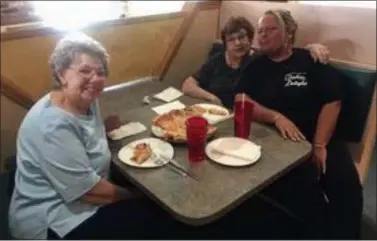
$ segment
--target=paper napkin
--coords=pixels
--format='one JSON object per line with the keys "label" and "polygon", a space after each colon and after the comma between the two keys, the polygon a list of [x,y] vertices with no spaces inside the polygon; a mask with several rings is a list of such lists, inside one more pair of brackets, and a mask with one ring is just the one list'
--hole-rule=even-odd
{"label": "paper napkin", "polygon": [[179,101],[178,100],[173,102],[165,104],[152,108],[152,110],[156,112],[158,114],[163,114],[175,109],[181,109],[185,108],[185,105]]}
{"label": "paper napkin", "polygon": [[175,88],[174,87],[170,87],[166,89],[159,93],[154,95],[155,98],[163,101],[168,102],[172,101],[178,98],[183,95],[183,93]]}
{"label": "paper napkin", "polygon": [[248,161],[252,161],[254,160],[256,156],[258,156],[261,150],[261,146],[257,145],[253,143],[247,143],[249,144],[245,146],[241,145],[236,148],[232,149],[227,145],[228,146],[222,146],[221,144],[212,147],[212,150],[218,153],[223,155],[232,157],[245,160]]}
{"label": "paper napkin", "polygon": [[128,136],[134,135],[142,132],[146,130],[147,130],[146,126],[138,122],[130,122],[108,133],[109,138],[113,140],[119,140]]}

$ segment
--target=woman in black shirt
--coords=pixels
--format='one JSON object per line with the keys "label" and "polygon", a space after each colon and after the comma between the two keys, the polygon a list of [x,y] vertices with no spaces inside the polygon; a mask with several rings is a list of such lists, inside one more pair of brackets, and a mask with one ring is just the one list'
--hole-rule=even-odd
{"label": "woman in black shirt", "polygon": [[[254,35],[254,29],[250,22],[245,17],[232,17],[226,24],[221,33],[222,42],[225,44],[225,50],[212,56],[191,76],[185,80],[182,86],[182,90],[185,94],[217,104],[222,104],[229,109],[233,108],[234,93],[240,76],[243,69],[251,60],[255,54],[252,54],[254,50],[251,46]],[[306,47],[310,50],[314,60],[318,59],[320,61],[327,62],[328,56],[327,48],[319,44],[311,44]]]}
{"label": "woman in black shirt", "polygon": [[[287,179],[277,181],[266,193],[275,196],[274,185],[284,192],[291,197],[301,190],[305,193],[305,180],[314,180],[311,163],[316,163],[320,174],[323,188],[328,201],[329,213],[327,225],[329,229],[330,238],[345,239],[357,239],[359,236],[362,211],[362,191],[357,172],[352,159],[344,144],[332,137],[341,107],[342,96],[340,78],[335,69],[330,66],[314,62],[308,51],[291,48],[294,42],[297,24],[288,11],[280,10],[266,12],[260,19],[258,23],[258,41],[263,55],[258,56],[244,71],[237,88],[236,100],[246,94],[248,100],[255,103],[254,114],[255,121],[274,124],[284,138],[298,141],[306,139],[313,144],[313,162],[308,161],[304,164],[306,168],[304,173],[301,167],[288,174]],[[290,182],[285,181],[290,178]]]}

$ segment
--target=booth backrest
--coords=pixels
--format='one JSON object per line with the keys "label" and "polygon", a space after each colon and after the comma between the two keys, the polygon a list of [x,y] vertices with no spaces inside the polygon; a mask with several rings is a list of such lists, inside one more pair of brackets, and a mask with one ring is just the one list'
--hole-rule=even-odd
{"label": "booth backrest", "polygon": [[332,64],[342,73],[343,79],[342,77],[344,92],[344,96],[342,104],[342,109],[337,126],[336,135],[347,141],[354,142],[360,142],[363,136],[369,111],[371,107],[371,103],[376,84],[377,75],[375,71],[365,70],[347,66],[341,66],[337,64]]}

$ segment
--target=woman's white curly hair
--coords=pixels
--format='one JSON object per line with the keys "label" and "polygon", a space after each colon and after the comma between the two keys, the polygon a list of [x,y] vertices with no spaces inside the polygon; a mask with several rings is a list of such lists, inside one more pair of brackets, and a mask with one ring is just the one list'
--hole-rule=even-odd
{"label": "woman's white curly hair", "polygon": [[50,57],[49,64],[52,71],[53,83],[53,88],[57,89],[61,88],[61,83],[59,78],[59,74],[70,66],[74,60],[75,56],[78,54],[87,54],[91,56],[96,57],[100,59],[103,65],[107,77],[108,71],[109,55],[104,46],[97,41],[87,35],[83,33],[73,33],[66,36],[59,40],[54,49]]}

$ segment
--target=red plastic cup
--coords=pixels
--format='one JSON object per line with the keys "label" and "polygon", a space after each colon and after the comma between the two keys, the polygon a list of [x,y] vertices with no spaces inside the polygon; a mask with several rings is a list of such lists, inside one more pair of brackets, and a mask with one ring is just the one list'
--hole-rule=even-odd
{"label": "red plastic cup", "polygon": [[188,148],[188,157],[190,162],[194,163],[203,161],[205,158],[205,147],[207,136],[207,128],[208,124],[207,120],[202,117],[198,116],[195,116],[188,119],[187,118],[186,125],[187,142]]}
{"label": "red plastic cup", "polygon": [[236,137],[245,138],[243,139],[248,139],[250,134],[250,129],[252,118],[252,114],[254,106],[255,105],[251,102],[247,101],[243,99],[243,100],[236,101],[234,105],[234,133]]}

